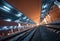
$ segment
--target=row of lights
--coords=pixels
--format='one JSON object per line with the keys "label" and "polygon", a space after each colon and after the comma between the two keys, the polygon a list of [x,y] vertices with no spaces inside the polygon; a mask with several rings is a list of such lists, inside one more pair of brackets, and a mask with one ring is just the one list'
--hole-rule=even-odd
{"label": "row of lights", "polygon": [[48,8],[48,4],[42,4],[42,8],[41,15],[41,22],[43,20],[45,16],[46,8]]}
{"label": "row of lights", "polygon": [[[20,23],[18,22],[22,22],[20,20],[24,20],[28,23],[30,22],[27,22],[31,20],[26,16],[23,17],[22,16],[23,14],[20,12],[17,13],[13,15],[17,16],[15,17],[19,17],[19,19],[18,19],[13,22],[17,22],[18,24],[18,26],[20,26]],[[0,6],[0,9],[4,11],[5,12],[10,13],[11,11],[12,9],[13,11],[13,7],[9,5],[9,4],[4,1],[4,5],[2,4],[4,6]],[[0,30],[6,30],[13,29],[13,27],[13,26],[3,26]],[[8,19],[2,19],[5,21],[11,22],[13,20],[10,18],[6,18]],[[14,26],[14,28],[16,28],[16,26]],[[22,17],[22,19],[21,18]],[[17,27],[17,28],[18,28],[18,27]]]}
{"label": "row of lights", "polygon": [[20,24],[17,26],[2,26],[2,28],[0,28],[0,30],[7,30],[11,29],[20,28],[21,25]]}
{"label": "row of lights", "polygon": [[11,9],[6,6],[2,6],[4,7],[0,7],[0,9],[5,10],[3,11],[9,12]]}
{"label": "row of lights", "polygon": [[[9,13],[11,10],[12,9],[14,8],[7,3],[8,2],[2,1],[5,3],[2,4],[3,6],[0,6],[0,10],[1,8],[4,12],[5,11]],[[20,19],[21,18],[23,14],[21,12],[17,12],[19,13],[15,14],[16,17],[20,17],[19,18],[19,19],[15,20],[15,22],[19,22],[21,19]],[[22,18],[24,20],[26,21],[29,21],[30,19],[25,16]],[[11,22],[13,20],[9,18],[3,20]],[[4,6],[4,5],[5,5],[6,6]]]}
{"label": "row of lights", "polygon": [[[44,19],[45,18],[44,15],[45,17],[46,8],[49,8],[49,4],[43,4],[42,6],[41,17],[42,18]],[[58,0],[54,0],[54,4],[58,6],[59,9],[60,7],[60,1]],[[48,16],[50,17],[49,14]]]}

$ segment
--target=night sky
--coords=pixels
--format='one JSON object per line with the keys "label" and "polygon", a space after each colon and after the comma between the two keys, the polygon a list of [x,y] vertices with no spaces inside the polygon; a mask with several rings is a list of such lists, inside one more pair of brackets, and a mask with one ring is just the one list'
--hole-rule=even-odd
{"label": "night sky", "polygon": [[39,18],[40,14],[40,10],[41,6],[40,7],[41,3],[40,5],[41,1],[39,0],[5,0],[17,9],[22,12],[27,16],[37,23],[39,23],[40,20],[40,16]]}

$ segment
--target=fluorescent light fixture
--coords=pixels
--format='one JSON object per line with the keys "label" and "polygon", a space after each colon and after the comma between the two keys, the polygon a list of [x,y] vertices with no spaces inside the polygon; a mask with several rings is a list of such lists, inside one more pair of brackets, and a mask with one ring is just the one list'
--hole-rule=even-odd
{"label": "fluorescent light fixture", "polygon": [[5,21],[9,21],[9,22],[13,20],[9,19],[4,19]]}
{"label": "fluorescent light fixture", "polygon": [[0,7],[0,9],[5,10],[3,11],[9,12],[11,9],[6,6],[2,6],[4,7]]}
{"label": "fluorescent light fixture", "polygon": [[5,10],[3,11],[10,12],[4,8],[0,7],[0,9]]}
{"label": "fluorescent light fixture", "polygon": [[5,3],[3,4],[10,8],[13,8],[10,4],[5,1],[2,1]]}
{"label": "fluorescent light fixture", "polygon": [[46,4],[41,6],[43,7],[41,8],[45,8],[49,5]]}
{"label": "fluorescent light fixture", "polygon": [[14,14],[18,17],[21,17],[22,15],[22,13]]}
{"label": "fluorescent light fixture", "polygon": [[15,20],[16,23],[17,21],[17,23],[21,21],[19,20]]}
{"label": "fluorescent light fixture", "polygon": [[12,6],[5,2],[4,4],[8,7],[10,8],[14,8]]}
{"label": "fluorescent light fixture", "polygon": [[27,20],[29,20],[28,18]]}
{"label": "fluorescent light fixture", "polygon": [[6,30],[8,29],[7,26],[5,26],[1,29]]}
{"label": "fluorescent light fixture", "polygon": [[22,18],[24,19],[28,18],[26,17],[26,16]]}
{"label": "fluorescent light fixture", "polygon": [[14,27],[12,26],[8,27],[11,29]]}
{"label": "fluorescent light fixture", "polygon": [[5,28],[7,28],[7,26],[2,27]]}
{"label": "fluorescent light fixture", "polygon": [[12,10],[6,6],[3,6],[3,8],[5,8],[7,10]]}
{"label": "fluorescent light fixture", "polygon": [[18,27],[16,26],[14,26],[14,29]]}
{"label": "fluorescent light fixture", "polygon": [[40,12],[45,12],[47,10],[43,10]]}

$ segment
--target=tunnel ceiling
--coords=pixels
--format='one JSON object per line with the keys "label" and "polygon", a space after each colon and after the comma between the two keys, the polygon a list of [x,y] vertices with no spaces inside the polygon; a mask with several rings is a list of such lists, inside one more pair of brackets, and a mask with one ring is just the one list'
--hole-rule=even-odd
{"label": "tunnel ceiling", "polygon": [[49,12],[52,8],[54,4],[54,1],[56,0],[42,0],[42,4],[41,15],[41,21],[45,18],[48,13],[49,15]]}
{"label": "tunnel ceiling", "polygon": [[[12,6],[5,1],[3,0],[1,0],[0,3],[0,20],[1,20],[5,20],[4,21],[6,23],[5,21],[6,21],[9,23],[10,22],[23,23],[30,23],[28,24],[32,23],[30,24],[35,24],[29,17],[25,16],[23,12],[20,11],[15,8],[13,7],[15,6]],[[1,22],[0,24],[1,26],[1,24],[3,21],[2,21],[0,21]]]}
{"label": "tunnel ceiling", "polygon": [[27,16],[37,23],[39,23],[40,19],[39,15],[40,17],[40,9],[41,5],[40,7],[41,3],[40,5],[41,1],[40,3],[41,0],[6,0],[6,1],[16,8],[21,11]]}
{"label": "tunnel ceiling", "polygon": [[[12,6],[14,6],[15,8],[18,9],[19,11],[22,11],[26,15],[37,23],[39,23],[40,22],[40,17],[42,21],[48,13],[53,8],[51,8],[54,5],[54,1],[56,1],[56,0],[42,0],[42,3],[41,0],[13,0],[11,1],[11,0],[6,0],[8,3],[10,3]],[[41,15],[40,15],[40,11],[41,11]],[[41,6],[42,6],[42,9],[41,9]],[[45,12],[42,12],[42,11],[45,11]],[[41,5],[41,4],[43,4]],[[41,16],[39,17],[39,16]],[[58,0],[59,1],[59,0]],[[56,4],[57,5],[57,4]],[[47,7],[46,6],[47,6]],[[43,7],[44,7],[44,8]],[[45,7],[46,7],[46,8]]]}
{"label": "tunnel ceiling", "polygon": [[[41,22],[45,17],[46,19],[46,17],[53,8],[54,4],[55,5],[59,8],[60,8],[60,0],[42,0],[42,5],[41,14],[41,18],[40,16]],[[56,8],[55,7],[55,9],[56,9]]]}

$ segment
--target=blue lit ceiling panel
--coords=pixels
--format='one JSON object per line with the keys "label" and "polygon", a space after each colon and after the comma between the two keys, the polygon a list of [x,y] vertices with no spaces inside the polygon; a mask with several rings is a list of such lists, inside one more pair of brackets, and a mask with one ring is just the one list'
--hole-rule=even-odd
{"label": "blue lit ceiling panel", "polygon": [[12,21],[15,22],[19,23],[20,22],[24,22],[31,23],[30,20],[32,19],[30,19],[21,12],[19,11],[15,8],[6,2],[7,1],[1,0],[0,3],[0,19],[3,19],[1,20],[12,22]]}
{"label": "blue lit ceiling panel", "polygon": [[42,4],[41,13],[41,22],[43,20],[52,8],[54,4],[55,0],[42,0]]}

